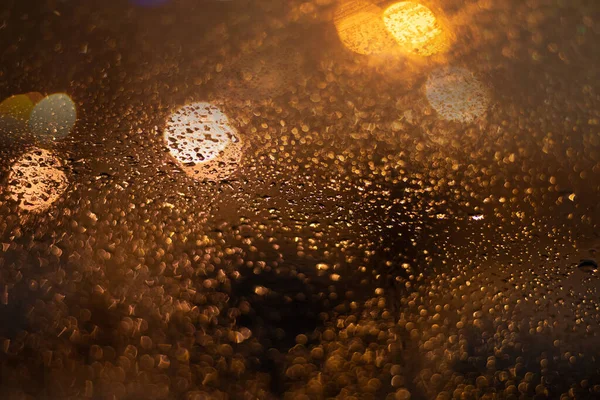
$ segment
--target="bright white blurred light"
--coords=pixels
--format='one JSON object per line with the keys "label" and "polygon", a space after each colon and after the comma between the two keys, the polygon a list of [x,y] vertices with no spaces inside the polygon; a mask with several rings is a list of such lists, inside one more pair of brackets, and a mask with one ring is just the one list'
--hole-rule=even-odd
{"label": "bright white blurred light", "polygon": [[242,142],[236,129],[230,125],[229,119],[218,107],[206,102],[199,102],[184,106],[174,112],[168,120],[164,135],[165,142],[171,154],[182,166],[188,174],[198,179],[215,180],[222,180],[227,178],[235,172],[241,159],[242,151]]}
{"label": "bright white blurred light", "polygon": [[11,167],[8,180],[9,185],[8,189],[13,200],[19,202],[19,208],[25,211],[36,212],[43,211],[50,207],[64,192],[69,184],[65,173],[61,170],[62,164],[52,153],[44,149],[34,148],[19,158]]}
{"label": "bright white blurred light", "polygon": [[75,125],[76,119],[76,106],[69,96],[63,93],[57,93],[46,97],[34,106],[29,119],[29,127],[31,131],[40,141],[45,142],[62,139],[69,135]]}
{"label": "bright white blurred light", "polygon": [[437,70],[430,74],[426,84],[426,96],[430,104],[442,118],[449,120],[467,123],[473,121],[483,115],[490,103],[490,96],[487,87],[482,83],[469,71],[465,69],[456,67],[445,67]]}

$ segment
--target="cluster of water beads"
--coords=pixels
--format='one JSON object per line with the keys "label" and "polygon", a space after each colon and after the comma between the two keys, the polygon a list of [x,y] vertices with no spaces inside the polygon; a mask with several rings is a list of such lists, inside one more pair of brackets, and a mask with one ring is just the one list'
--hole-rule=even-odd
{"label": "cluster of water beads", "polygon": [[[272,219],[267,222],[259,218],[240,219],[238,228],[219,226],[218,231],[202,236],[204,221],[184,199],[166,204],[167,195],[143,196],[139,191],[116,189],[117,185],[99,196],[83,200],[74,217],[61,220],[68,232],[47,248],[25,241],[7,244],[5,252],[30,251],[33,268],[21,270],[32,296],[45,295],[26,316],[35,328],[48,320],[60,322],[44,336],[32,331],[1,341],[10,357],[27,357],[31,348],[38,357],[28,366],[6,366],[8,378],[22,383],[41,366],[52,378],[46,387],[75,396],[222,398],[251,393],[260,398],[273,397],[268,375],[253,372],[261,353],[286,361],[281,369],[289,398],[305,399],[333,393],[348,398],[415,398],[490,397],[494,392],[509,397],[544,395],[545,391],[571,398],[595,393],[597,381],[572,378],[569,372],[590,362],[572,335],[585,332],[598,313],[586,308],[594,297],[579,298],[566,287],[555,305],[560,310],[574,310],[574,317],[542,318],[542,307],[554,302],[541,293],[548,277],[568,272],[547,267],[539,276],[511,271],[491,264],[478,251],[471,259],[450,248],[446,258],[454,272],[429,281],[415,276],[411,281],[417,293],[391,296],[381,287],[370,300],[358,299],[328,313],[323,327],[297,335],[294,348],[276,350],[257,339],[260,329],[249,329],[227,318],[252,312],[255,302],[241,302],[235,311],[225,298],[235,293],[227,288],[245,268],[283,270],[288,267],[269,251],[283,244],[281,238],[269,236],[274,226],[288,227],[283,217],[298,209],[290,205],[274,207],[268,199],[259,199]],[[383,160],[354,158],[365,152],[343,150],[339,147],[297,162],[309,165],[299,173],[291,167],[284,172],[299,175],[298,183],[314,173],[327,176],[326,162],[364,178],[361,194],[374,197],[352,199],[372,205],[389,197],[389,187],[378,188],[377,177],[396,184],[412,177],[412,171],[399,173],[410,160],[389,155]],[[318,258],[316,248],[345,250],[315,268],[337,274],[333,279],[349,280],[336,261],[357,256],[356,265],[371,265],[351,252],[356,245],[343,235],[328,248],[321,237],[331,230],[327,222],[311,220],[310,211],[292,216],[297,226],[314,229],[315,235],[297,239],[297,252]],[[415,212],[416,203],[427,209],[427,193],[443,191],[466,197],[468,193],[487,196],[486,186],[468,181],[444,186],[453,179],[451,164],[440,178],[424,170],[418,178],[420,188],[396,200],[411,203],[414,220],[425,220],[425,212]],[[317,135],[315,124],[288,116],[268,115],[278,128],[280,119],[290,127],[279,137],[268,127],[273,139],[267,150],[285,148],[275,153],[276,161],[284,164],[288,153],[295,158],[296,144],[336,138]],[[348,197],[352,181],[337,176],[323,185]],[[496,239],[496,252],[506,252],[504,244],[522,237],[515,234]],[[407,310],[401,318],[387,307],[393,297]],[[305,192],[310,200],[306,207],[323,202],[314,186]],[[257,296],[272,296],[277,288],[262,283],[255,291]],[[568,386],[551,386],[556,372],[565,371]],[[529,347],[533,339],[541,343],[553,338],[543,354]],[[345,291],[323,287],[323,296],[345,298]],[[522,310],[534,302],[540,302],[538,315],[524,316]],[[444,152],[433,159],[423,156],[423,166],[443,162]],[[337,94],[331,85],[318,93],[323,100]],[[261,124],[271,124],[264,113],[253,126],[261,133]],[[499,268],[499,276],[493,279],[483,273],[489,268]],[[508,165],[515,157],[502,153],[498,162]],[[470,240],[476,250],[481,249],[480,234]],[[323,101],[327,116],[339,110]],[[390,132],[369,132],[368,139],[382,137]],[[108,312],[118,323],[107,325],[104,318]],[[10,305],[21,286],[10,290]],[[472,259],[481,260],[483,267],[472,268]],[[305,270],[299,269],[298,280],[306,281]],[[520,253],[515,258],[537,264]],[[363,115],[363,120],[376,119],[378,114]],[[177,188],[191,198],[196,192]],[[560,294],[560,280],[551,288]],[[523,226],[543,226],[542,220]],[[34,389],[36,381],[21,385]],[[287,194],[284,200],[302,201]],[[80,373],[72,381],[74,366]],[[414,228],[426,229],[425,224],[417,223]],[[76,350],[90,347],[83,355]],[[52,339],[49,345],[37,339]],[[354,138],[365,132],[351,132]],[[253,215],[249,208],[240,213]],[[514,205],[508,196],[505,205]],[[147,204],[147,196],[157,201]],[[339,107],[352,118],[353,113]],[[109,343],[97,339],[111,338]]]}

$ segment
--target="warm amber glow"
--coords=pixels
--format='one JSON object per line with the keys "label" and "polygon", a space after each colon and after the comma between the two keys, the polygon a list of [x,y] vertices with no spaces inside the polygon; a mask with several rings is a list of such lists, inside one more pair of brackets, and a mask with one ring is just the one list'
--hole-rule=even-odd
{"label": "warm amber glow", "polygon": [[395,39],[403,50],[410,53],[426,56],[432,55],[442,51],[448,46],[448,38],[443,28],[432,11],[423,5],[413,2],[399,2],[388,7],[383,14],[383,21],[386,28]]}
{"label": "warm amber glow", "polygon": [[388,32],[381,18],[382,13],[382,9],[364,0],[351,0],[342,3],[336,11],[334,22],[341,42],[349,49],[357,53],[365,55],[378,54],[394,50],[397,46],[393,38]]}
{"label": "warm amber glow", "polygon": [[11,167],[8,179],[9,191],[13,200],[19,202],[19,208],[24,211],[35,212],[40,212],[49,208],[54,202],[60,198],[65,191],[68,185],[68,181],[66,176],[62,169],[62,164],[50,151],[38,148],[34,148],[20,157]]}
{"label": "warm amber glow", "polygon": [[0,117],[5,118],[12,118],[16,120],[23,121],[27,121],[34,107],[34,103],[30,97],[26,94],[24,94],[11,96],[0,103]]}

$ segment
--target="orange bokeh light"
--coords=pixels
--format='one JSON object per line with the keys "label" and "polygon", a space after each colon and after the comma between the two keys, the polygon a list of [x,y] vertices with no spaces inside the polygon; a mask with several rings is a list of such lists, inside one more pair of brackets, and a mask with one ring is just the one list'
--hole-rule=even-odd
{"label": "orange bokeh light", "polygon": [[393,37],[404,52],[425,56],[429,56],[441,52],[447,48],[449,43],[448,36],[443,26],[430,9],[421,4],[413,2],[403,1],[392,5],[385,10],[383,14],[383,21],[386,28]]}

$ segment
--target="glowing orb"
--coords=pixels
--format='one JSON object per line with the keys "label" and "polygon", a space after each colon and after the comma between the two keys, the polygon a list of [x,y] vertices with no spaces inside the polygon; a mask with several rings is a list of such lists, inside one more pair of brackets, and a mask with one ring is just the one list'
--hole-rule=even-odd
{"label": "glowing orb", "polygon": [[470,71],[462,68],[452,67],[437,70],[430,74],[425,86],[426,96],[430,104],[437,112],[444,119],[462,122],[470,122],[480,117],[488,108],[490,101],[489,91],[486,86],[479,81]]}
{"label": "glowing orb", "polygon": [[443,50],[447,47],[448,41],[442,27],[432,12],[426,6],[412,2],[399,2],[388,7],[383,14],[383,21],[386,28],[404,51],[411,53],[428,56],[439,52]]}
{"label": "glowing orb", "polygon": [[64,172],[60,169],[62,166],[59,160],[50,152],[43,149],[35,148],[20,157],[11,167],[8,180],[9,187],[9,191],[13,200],[19,202],[19,208],[25,211],[37,212],[42,211],[50,207],[64,192],[68,185],[68,180]]}
{"label": "glowing orb", "polygon": [[9,97],[0,103],[0,118],[12,118],[21,121],[28,121],[30,115],[34,107],[34,105],[42,99],[42,95],[36,92],[31,93],[16,95]]}
{"label": "glowing orb", "polygon": [[35,104],[40,101],[43,97],[39,92],[22,94],[11,96],[0,103],[0,133],[1,139],[8,139],[13,140],[22,138],[29,132],[28,125],[28,121]]}
{"label": "glowing orb", "polygon": [[365,55],[378,54],[394,50],[397,46],[393,38],[388,32],[381,18],[382,10],[378,7],[364,0],[351,0],[342,3],[335,13],[334,22],[338,35],[342,43],[349,49],[357,53]]}
{"label": "glowing orb", "polygon": [[76,106],[69,96],[63,93],[49,95],[34,106],[29,121],[29,127],[32,133],[41,141],[48,141],[61,139],[69,135],[75,124],[76,120]]}
{"label": "glowing orb", "polygon": [[217,107],[207,102],[199,102],[184,106],[174,112],[168,120],[164,135],[164,139],[171,154],[182,166],[187,173],[196,178],[208,180],[221,180],[225,179],[234,173],[240,163],[242,152],[242,142],[235,128],[231,126],[228,117]]}

